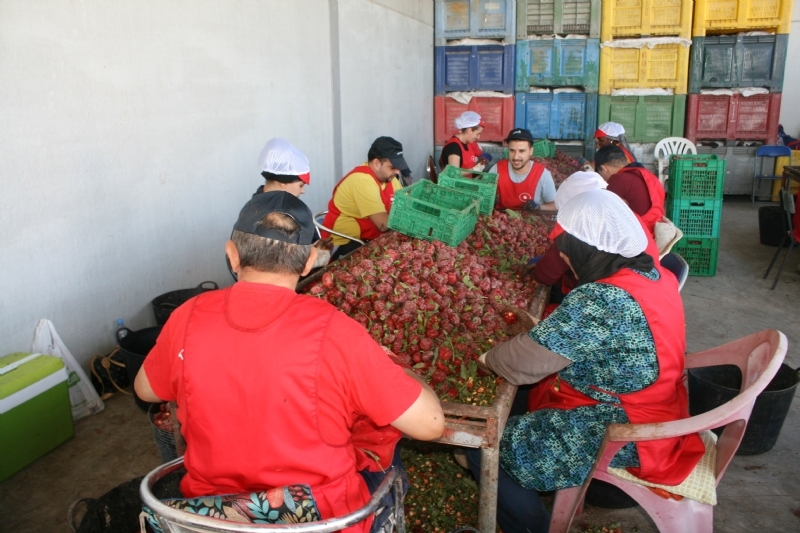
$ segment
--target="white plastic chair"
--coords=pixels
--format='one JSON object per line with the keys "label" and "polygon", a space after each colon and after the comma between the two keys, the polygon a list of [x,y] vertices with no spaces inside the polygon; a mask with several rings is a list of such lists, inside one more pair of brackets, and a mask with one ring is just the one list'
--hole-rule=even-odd
{"label": "white plastic chair", "polygon": [[[658,162],[658,176],[663,186],[668,176],[663,173],[669,164],[669,157],[674,154],[697,154],[696,146],[689,139],[678,137],[669,137],[663,139],[656,144],[654,154]],[[666,165],[664,161],[666,158]]]}
{"label": "white plastic chair", "polygon": [[366,242],[356,238],[336,231],[323,225],[324,217],[328,212],[327,210],[321,212],[314,215],[314,222],[318,236],[321,238],[320,230],[342,237],[349,240],[357,242],[362,245]]}
{"label": "white plastic chair", "polygon": [[777,373],[785,358],[788,342],[784,334],[776,330],[765,330],[721,346],[686,356],[686,369],[733,364],[741,369],[742,383],[739,395],[723,405],[705,413],[682,420],[650,424],[609,424],[592,470],[583,485],[560,490],[556,492],[549,533],[565,533],[569,531],[574,515],[581,512],[586,489],[593,478],[615,485],[637,501],[654,521],[659,531],[663,533],[680,532],[713,533],[713,506],[687,498],[678,501],[664,499],[642,486],[616,477],[608,472],[610,462],[619,450],[629,442],[655,440],[691,434],[710,429],[726,426],[716,444],[716,459],[714,474],[717,486],[740,444],[756,399]]}
{"label": "white plastic chair", "polygon": [[332,533],[361,522],[379,510],[383,497],[393,490],[394,506],[391,517],[381,528],[381,533],[405,533],[402,481],[396,471],[390,470],[367,504],[361,508],[347,515],[314,522],[298,524],[262,524],[233,522],[187,512],[170,507],[162,502],[151,492],[156,482],[183,466],[183,456],[158,467],[146,475],[142,480],[139,491],[142,502],[152,510],[165,532],[180,533],[212,532],[217,533],[258,533],[279,531],[285,533]]}

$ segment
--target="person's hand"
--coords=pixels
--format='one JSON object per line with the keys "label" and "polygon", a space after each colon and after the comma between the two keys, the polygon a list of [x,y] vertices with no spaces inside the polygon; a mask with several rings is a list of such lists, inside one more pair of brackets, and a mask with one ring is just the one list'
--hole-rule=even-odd
{"label": "person's hand", "polygon": [[328,250],[332,250],[334,247],[332,237],[328,237],[326,238],[320,239],[314,243],[314,246],[320,249]]}
{"label": "person's hand", "polygon": [[524,204],[523,209],[527,211],[534,211],[538,209],[539,209],[540,205],[533,200],[529,200]]}
{"label": "person's hand", "polygon": [[520,276],[523,280],[530,276],[532,276],[535,269],[538,263],[542,256],[537,256],[530,259],[522,269]]}

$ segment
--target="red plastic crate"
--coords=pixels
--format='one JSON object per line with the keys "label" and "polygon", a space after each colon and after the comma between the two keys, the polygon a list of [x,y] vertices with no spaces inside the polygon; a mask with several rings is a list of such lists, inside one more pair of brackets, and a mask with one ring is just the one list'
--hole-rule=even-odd
{"label": "red plastic crate", "polygon": [[755,95],[748,97],[736,94],[729,96],[721,96],[705,94],[688,94],[686,123],[684,136],[695,143],[699,140],[760,140],[770,145],[776,144],[781,102],[781,93]]}
{"label": "red plastic crate", "polygon": [[455,119],[465,111],[473,111],[478,113],[485,123],[480,142],[502,142],[514,127],[514,97],[473,97],[467,105],[460,103],[448,96],[434,96],[434,141],[436,145],[442,145],[459,131],[454,126]]}

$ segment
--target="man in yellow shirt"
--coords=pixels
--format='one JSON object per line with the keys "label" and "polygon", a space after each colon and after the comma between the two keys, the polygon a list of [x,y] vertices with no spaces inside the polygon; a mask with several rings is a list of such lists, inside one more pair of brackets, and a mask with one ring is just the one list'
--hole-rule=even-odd
{"label": "man in yellow shirt", "polygon": [[[403,188],[398,178],[401,172],[408,170],[401,143],[390,137],[379,137],[373,143],[368,153],[368,160],[363,164],[355,168],[341,180],[334,190],[323,225],[337,232],[363,240],[371,240],[388,230],[388,218],[395,191]],[[334,246],[339,246],[331,259],[335,259],[359,247],[358,242],[332,234]],[[322,232],[323,237],[328,237],[327,232]]]}

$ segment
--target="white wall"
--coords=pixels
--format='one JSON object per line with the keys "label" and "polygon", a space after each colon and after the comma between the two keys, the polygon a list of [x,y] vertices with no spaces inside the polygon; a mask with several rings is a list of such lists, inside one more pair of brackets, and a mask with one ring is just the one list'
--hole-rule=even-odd
{"label": "white wall", "polygon": [[[265,141],[274,136],[284,136],[306,153],[312,164],[312,185],[304,198],[312,209],[322,209],[338,176],[336,161],[348,168],[362,161],[373,137],[389,133],[403,142],[414,173],[422,172],[423,153],[432,145],[432,2],[419,0],[335,0],[278,1],[219,0],[131,0],[123,2],[44,0],[4,0],[0,5],[0,163],[3,191],[0,197],[0,354],[29,349],[38,318],[50,318],[74,355],[83,362],[112,346],[114,321],[121,316],[132,330],[154,325],[150,303],[155,296],[210,280],[230,284],[222,249],[240,208],[262,181],[256,158]],[[342,112],[341,138],[334,139],[337,108]],[[385,59],[394,62],[379,74],[369,71]],[[341,12],[337,26],[330,4]]]}
{"label": "white wall", "polygon": [[800,107],[798,103],[800,99],[800,0],[795,0],[793,5],[792,20],[788,45],[788,51],[784,78],[783,93],[781,99],[781,107],[780,122],[784,127],[784,131],[791,136],[800,138]]}

